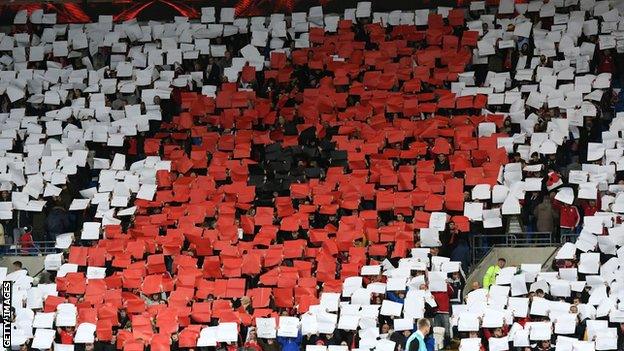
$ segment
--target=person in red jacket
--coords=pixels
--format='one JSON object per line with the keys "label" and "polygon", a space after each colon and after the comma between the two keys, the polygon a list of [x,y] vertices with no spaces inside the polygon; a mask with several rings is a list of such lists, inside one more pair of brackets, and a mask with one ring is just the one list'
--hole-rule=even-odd
{"label": "person in red jacket", "polygon": [[615,70],[615,65],[611,50],[607,49],[608,50],[604,50],[599,53],[599,63],[597,68],[598,72],[599,73],[613,73]]}
{"label": "person in red jacket", "polygon": [[31,229],[29,227],[25,227],[24,229],[24,233],[20,236],[19,243],[21,248],[21,252],[24,253],[29,253],[34,251],[35,247]]}
{"label": "person in red jacket", "polygon": [[561,234],[564,235],[574,233],[580,221],[580,216],[577,206],[571,205],[554,200],[553,206],[559,210],[560,216],[559,214],[560,222]]}
{"label": "person in red jacket", "polygon": [[505,324],[501,327],[495,328],[482,328],[484,339],[489,343],[490,338],[494,337],[495,338],[501,338],[508,335],[509,330],[509,326]]}
{"label": "person in red jacket", "polygon": [[454,292],[453,287],[447,282],[447,291],[440,291],[432,292],[433,297],[437,305],[436,313],[434,317],[434,321],[433,325],[436,327],[443,327],[445,331],[444,334],[444,348],[448,345],[451,339],[450,330],[451,332],[450,317],[450,299]]}
{"label": "person in red jacket", "polygon": [[256,330],[253,326],[248,329],[246,340],[244,344],[244,348],[253,351],[262,351],[262,347],[259,344],[257,338]]}
{"label": "person in red jacket", "polygon": [[74,328],[72,327],[58,327],[57,330],[60,339],[60,343],[66,345],[70,345],[74,343],[73,341],[74,337]]}
{"label": "person in red jacket", "polygon": [[595,200],[586,200],[588,201],[583,201],[581,204],[581,208],[583,212],[583,216],[594,216],[596,212],[600,211],[600,205],[599,201]]}

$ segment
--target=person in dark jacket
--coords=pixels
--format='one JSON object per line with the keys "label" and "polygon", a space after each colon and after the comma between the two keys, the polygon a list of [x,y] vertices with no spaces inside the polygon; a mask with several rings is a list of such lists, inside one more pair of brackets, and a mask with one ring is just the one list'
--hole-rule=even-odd
{"label": "person in dark jacket", "polygon": [[213,85],[217,86],[220,85],[221,79],[221,67],[215,62],[214,58],[211,57],[207,66],[205,72],[205,76],[207,80],[207,84],[209,85]]}
{"label": "person in dark jacket", "polygon": [[111,341],[96,341],[94,345],[94,351],[115,351],[116,349],[116,335],[117,334],[113,333]]}
{"label": "person in dark jacket", "polygon": [[58,203],[57,202],[53,208],[50,211],[45,221],[45,225],[47,234],[49,240],[55,240],[56,236],[57,236],[66,232],[70,229],[70,223],[69,216],[66,210]]}
{"label": "person in dark jacket", "polygon": [[555,210],[552,205],[549,197],[543,197],[542,202],[536,206],[533,211],[534,216],[536,220],[536,227],[537,231],[542,232],[553,232],[555,228],[555,221],[557,214]]}
{"label": "person in dark jacket", "polygon": [[541,340],[543,341],[539,341],[536,346],[531,350],[535,351],[550,351],[554,350],[554,349],[551,344],[550,340]]}
{"label": "person in dark jacket", "polygon": [[403,334],[403,332],[399,331],[395,331],[389,336],[389,340],[394,341],[395,343],[395,351],[402,351],[404,346],[407,339]]}
{"label": "person in dark jacket", "polygon": [[43,210],[39,212],[32,212],[32,220],[30,223],[32,232],[33,240],[36,241],[51,240],[46,237],[46,206],[44,206]]}
{"label": "person in dark jacket", "polygon": [[434,169],[436,172],[441,171],[450,171],[450,164],[446,155],[441,153],[439,154],[438,154],[434,162]]}
{"label": "person in dark jacket", "polygon": [[281,351],[281,347],[279,343],[274,339],[268,339],[258,338],[258,343],[262,349],[264,351]]}

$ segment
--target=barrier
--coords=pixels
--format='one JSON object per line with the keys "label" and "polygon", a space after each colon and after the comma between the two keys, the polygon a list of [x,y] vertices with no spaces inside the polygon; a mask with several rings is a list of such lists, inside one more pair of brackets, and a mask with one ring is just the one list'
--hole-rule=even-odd
{"label": "barrier", "polygon": [[543,247],[556,245],[551,232],[515,232],[517,233],[497,234],[492,235],[488,234],[478,234],[474,235],[470,238],[471,256],[471,267],[476,266],[481,259],[486,256],[489,251],[494,247]]}
{"label": "barrier", "polygon": [[[541,264],[543,270],[547,267],[551,267],[553,258],[555,257],[560,245],[556,244],[552,246],[532,247],[529,252],[526,247],[506,247],[498,246],[492,247],[480,261],[472,266],[466,280],[466,287],[471,287],[474,282],[482,283],[483,277],[489,267],[497,263],[498,258],[506,258],[508,267],[518,267],[523,264]],[[470,289],[465,289],[464,295],[470,291]]]}
{"label": "barrier", "polygon": [[23,256],[44,255],[56,253],[60,250],[55,249],[55,241],[32,241],[32,246],[24,247],[20,244],[0,245],[0,252],[4,255]]}

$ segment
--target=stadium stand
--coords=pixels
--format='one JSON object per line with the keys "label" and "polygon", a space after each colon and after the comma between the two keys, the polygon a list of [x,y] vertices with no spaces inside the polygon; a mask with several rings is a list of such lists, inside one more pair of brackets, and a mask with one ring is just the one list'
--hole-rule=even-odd
{"label": "stadium stand", "polygon": [[[200,21],[178,17],[172,22],[114,22],[112,16],[100,16],[97,23],[56,24],[56,13],[18,11],[11,33],[0,34],[0,219],[4,253],[45,257],[42,272],[27,271],[19,259],[0,271],[3,288],[3,325],[10,337],[4,347],[20,350],[88,351],[247,350],[262,351],[429,350],[456,348],[463,351],[546,350],[582,351],[624,350],[624,168],[622,84],[624,73],[624,19],[620,1],[571,0],[518,2],[503,0],[496,6],[473,0],[467,7],[375,12],[369,1],[341,14],[324,14],[321,5],[289,16],[238,18],[232,8],[202,8]],[[560,246],[549,271],[536,264],[507,265],[503,259],[488,269],[482,283],[464,284],[475,258],[471,251],[476,241],[481,249],[521,240],[528,256],[540,237]]]}

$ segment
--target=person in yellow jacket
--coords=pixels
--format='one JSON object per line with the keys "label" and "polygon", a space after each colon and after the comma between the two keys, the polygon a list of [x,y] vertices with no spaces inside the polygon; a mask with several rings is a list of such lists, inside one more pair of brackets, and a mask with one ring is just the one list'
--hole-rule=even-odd
{"label": "person in yellow jacket", "polygon": [[497,274],[499,273],[501,269],[505,267],[506,263],[506,259],[504,258],[499,258],[497,262],[497,264],[491,266],[487,269],[486,273],[483,278],[483,288],[488,289],[491,285],[495,284]]}

